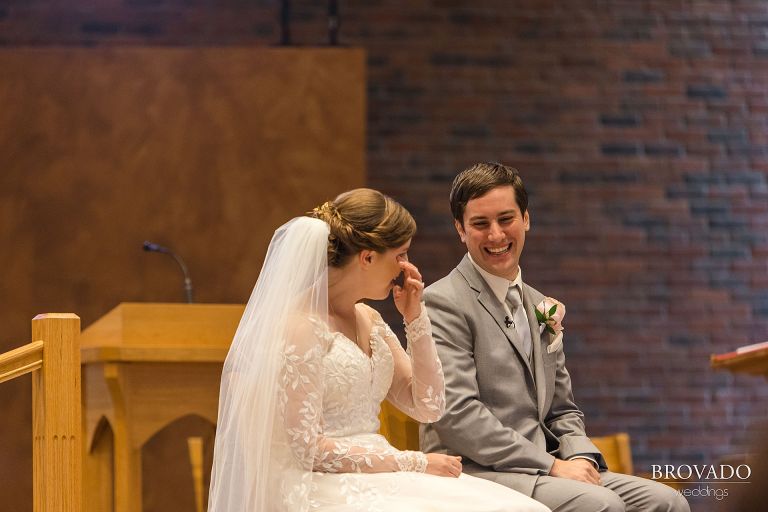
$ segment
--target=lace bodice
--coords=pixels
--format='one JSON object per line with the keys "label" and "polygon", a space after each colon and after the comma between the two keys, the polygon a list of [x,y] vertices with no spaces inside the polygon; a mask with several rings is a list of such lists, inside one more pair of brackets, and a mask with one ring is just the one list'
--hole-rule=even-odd
{"label": "lace bodice", "polygon": [[323,358],[323,431],[326,436],[341,437],[363,433],[375,433],[379,427],[378,415],[380,404],[385,398],[392,381],[394,364],[392,355],[383,338],[389,329],[377,323],[373,328],[370,335],[371,356],[369,357],[352,341],[340,333],[322,332],[321,336],[327,337],[328,351]]}
{"label": "lace bodice", "polygon": [[442,370],[431,335],[431,327],[423,305],[421,315],[406,327],[407,351],[403,350],[395,334],[373,309],[365,307],[371,316],[373,325],[370,334],[371,356],[366,355],[356,344],[341,333],[330,331],[327,325],[312,321],[312,342],[299,341],[287,344],[282,395],[281,400],[293,451],[304,460],[312,450],[313,470],[323,472],[354,472],[425,471],[427,458],[420,452],[400,451],[391,446],[378,434],[380,403],[386,398],[405,413],[421,422],[433,422],[440,418],[444,410],[444,386]]}

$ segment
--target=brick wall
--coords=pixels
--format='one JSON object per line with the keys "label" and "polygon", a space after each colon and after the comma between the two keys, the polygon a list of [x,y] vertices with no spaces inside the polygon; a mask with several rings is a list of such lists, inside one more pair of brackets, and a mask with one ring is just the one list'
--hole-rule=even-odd
{"label": "brick wall", "polygon": [[[368,50],[369,78],[368,184],[394,195],[413,211],[421,227],[412,255],[430,282],[453,268],[462,253],[451,226],[447,204],[448,184],[457,171],[478,160],[498,160],[519,167],[530,191],[532,224],[523,261],[526,280],[568,305],[566,346],[577,399],[587,413],[589,432],[629,431],[639,471],[654,463],[716,463],[722,455],[745,450],[751,425],[766,419],[768,391],[764,380],[709,371],[708,355],[768,338],[768,4],[761,1],[576,0],[410,1],[341,2],[341,42]],[[275,44],[279,38],[276,1],[202,0],[4,1],[0,1],[0,43],[7,45],[49,45],[160,44],[164,45]],[[292,37],[297,44],[323,44],[327,39],[324,3],[293,1]],[[706,510],[712,503],[703,499],[695,510]]]}

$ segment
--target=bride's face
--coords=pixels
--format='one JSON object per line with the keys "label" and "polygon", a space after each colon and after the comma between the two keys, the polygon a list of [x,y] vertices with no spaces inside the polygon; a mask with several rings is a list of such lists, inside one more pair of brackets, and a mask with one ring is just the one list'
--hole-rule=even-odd
{"label": "bride's face", "polygon": [[408,261],[408,252],[411,241],[410,239],[398,248],[389,249],[382,253],[372,252],[368,255],[372,258],[368,264],[368,271],[364,274],[366,275],[365,284],[367,298],[378,300],[386,299],[396,283],[395,282],[402,271],[400,264],[401,261]]}

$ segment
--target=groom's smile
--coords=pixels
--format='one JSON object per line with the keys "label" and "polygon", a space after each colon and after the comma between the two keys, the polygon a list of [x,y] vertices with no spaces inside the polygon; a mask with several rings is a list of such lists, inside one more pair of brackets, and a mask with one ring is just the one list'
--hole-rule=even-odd
{"label": "groom's smile", "polygon": [[484,195],[468,201],[464,212],[463,221],[454,223],[458,232],[474,262],[489,273],[512,280],[516,277],[520,258],[525,240],[525,233],[530,227],[528,212],[522,213],[517,203],[514,188],[510,186],[501,186],[492,189]]}
{"label": "groom's smile", "polygon": [[493,255],[498,255],[505,254],[510,250],[511,246],[511,244],[509,244],[499,248],[494,248],[488,247],[484,249],[490,254]]}

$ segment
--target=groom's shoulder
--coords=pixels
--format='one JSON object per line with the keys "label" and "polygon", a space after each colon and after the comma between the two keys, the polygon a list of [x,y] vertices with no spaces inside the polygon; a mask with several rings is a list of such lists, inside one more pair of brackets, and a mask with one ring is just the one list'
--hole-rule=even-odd
{"label": "groom's shoulder", "polygon": [[458,268],[454,268],[450,273],[427,287],[424,292],[424,296],[427,303],[434,299],[449,299],[455,297],[466,289],[468,285],[466,279]]}
{"label": "groom's shoulder", "polygon": [[533,300],[538,303],[539,302],[545,298],[546,296],[537,289],[527,283],[524,283],[526,288],[528,289],[528,292]]}

